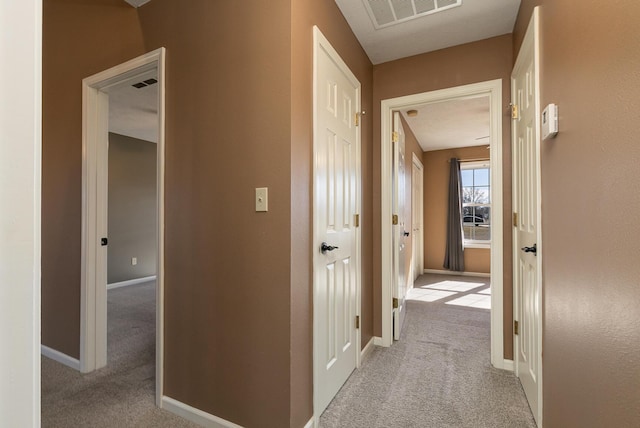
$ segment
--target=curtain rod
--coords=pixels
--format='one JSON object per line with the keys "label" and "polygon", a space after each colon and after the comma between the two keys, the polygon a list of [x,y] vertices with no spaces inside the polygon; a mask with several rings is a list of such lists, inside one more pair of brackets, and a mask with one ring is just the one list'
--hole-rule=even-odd
{"label": "curtain rod", "polygon": [[[486,161],[490,161],[490,158],[488,158],[484,157],[486,158],[481,158],[463,159],[459,159],[459,162],[467,162]],[[450,163],[451,159],[449,159],[448,158],[447,163]]]}

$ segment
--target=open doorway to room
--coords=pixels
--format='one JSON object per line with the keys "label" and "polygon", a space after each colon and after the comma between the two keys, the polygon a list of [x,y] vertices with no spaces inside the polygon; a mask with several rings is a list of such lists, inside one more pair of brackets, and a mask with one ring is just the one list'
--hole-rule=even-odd
{"label": "open doorway to room", "polygon": [[[386,100],[382,101],[382,215],[394,219],[394,145],[397,129],[393,117],[399,115],[404,134],[408,180],[412,181],[412,156],[418,157],[423,167],[423,224],[420,232],[412,230],[411,240],[423,240],[424,269],[416,280],[411,275],[406,298],[411,301],[439,304],[444,308],[462,308],[485,313],[486,323],[490,331],[490,351],[492,364],[499,368],[512,368],[503,356],[502,262],[503,258],[502,219],[502,93],[502,82],[497,80]],[[395,292],[397,278],[394,271],[394,249],[393,228],[382,222],[383,326],[382,345],[392,345],[395,314],[387,309],[397,306]],[[448,270],[443,267],[447,242],[448,203],[451,159],[459,160],[459,191],[460,213],[455,226],[460,230],[465,268]],[[405,212],[415,217],[413,191],[407,190],[405,199],[411,202]],[[417,267],[413,255],[409,259],[408,272]],[[415,251],[415,245],[410,245],[411,251]]]}
{"label": "open doorway to room", "polygon": [[108,190],[107,302],[107,367],[116,372],[130,371],[133,367],[141,374],[146,373],[145,380],[137,385],[152,393],[155,362],[156,334],[157,244],[157,213],[158,103],[158,69],[152,69],[108,88],[109,101],[108,168]]}
{"label": "open doorway to room", "polygon": [[156,425],[150,422],[159,412],[154,403],[159,404],[162,396],[163,316],[164,200],[164,49],[162,48],[83,79],[83,142],[82,223],[81,322],[79,373],[59,365],[43,365],[42,403],[42,424],[54,426],[89,426],[98,421],[111,421],[115,424]]}

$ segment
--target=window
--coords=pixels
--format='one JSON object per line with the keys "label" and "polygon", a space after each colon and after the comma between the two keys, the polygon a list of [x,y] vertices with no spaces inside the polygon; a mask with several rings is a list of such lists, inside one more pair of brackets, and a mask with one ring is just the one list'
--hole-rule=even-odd
{"label": "window", "polygon": [[487,247],[490,245],[491,233],[490,166],[489,161],[481,161],[479,162],[461,162],[462,191],[462,206],[463,208],[462,223],[464,234],[464,247]]}

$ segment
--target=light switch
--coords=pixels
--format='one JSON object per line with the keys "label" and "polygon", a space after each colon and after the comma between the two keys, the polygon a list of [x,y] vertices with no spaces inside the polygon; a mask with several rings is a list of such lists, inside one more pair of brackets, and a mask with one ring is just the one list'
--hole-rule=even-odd
{"label": "light switch", "polygon": [[265,187],[261,188],[256,188],[256,212],[264,212],[268,211],[268,188]]}

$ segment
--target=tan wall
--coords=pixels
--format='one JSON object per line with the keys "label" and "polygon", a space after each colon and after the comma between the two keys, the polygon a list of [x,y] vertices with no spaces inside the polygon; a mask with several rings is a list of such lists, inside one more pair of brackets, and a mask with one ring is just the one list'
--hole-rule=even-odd
{"label": "tan wall", "polygon": [[[510,121],[506,113],[510,98],[510,76],[513,63],[512,58],[512,39],[511,34],[402,59],[374,66],[374,102],[373,121],[374,129],[380,129],[380,113],[379,108],[381,100],[407,95],[496,79],[503,79],[503,104],[505,115],[503,119],[503,174],[504,214],[505,218],[511,218],[511,170]],[[504,223],[504,255],[503,264],[504,286],[504,357],[511,360],[513,354],[512,327],[512,254],[511,227],[509,222]],[[382,330],[381,319],[380,220],[380,211],[376,209],[373,223],[374,239],[374,335],[379,336]],[[380,203],[380,134],[374,132],[373,137],[373,183],[374,207],[378,207]]]}
{"label": "tan wall", "polygon": [[[165,323],[165,394],[202,410],[246,426],[303,426],[312,415],[311,163],[312,25],[317,23],[362,83],[362,108],[370,114],[362,120],[363,211],[361,219],[363,252],[362,328],[363,347],[372,336],[372,120],[372,66],[333,1],[217,2],[202,0],[190,2],[189,9],[169,0],[154,0],[136,11],[119,0],[92,3],[49,0],[45,8],[45,140],[45,193],[43,233],[43,321],[50,319],[47,344],[77,358],[79,330],[80,138],[80,79],[162,45],[167,48]],[[269,186],[270,212],[255,214],[253,202],[254,187]],[[65,251],[63,263],[58,258],[60,242],[77,242],[74,252]],[[63,92],[72,86],[77,98]]]}
{"label": "tan wall", "polygon": [[640,152],[637,135],[639,118],[637,105],[640,98],[640,30],[640,3],[633,1],[616,2],[605,8],[595,1],[554,0],[550,1],[524,1],[516,27],[522,35],[528,22],[533,4],[542,4],[542,68],[541,72],[542,104],[558,103],[560,132],[554,140],[542,143],[542,190],[543,322],[543,406],[545,427],[637,427],[640,413],[640,313],[637,306],[640,301],[640,252],[636,237],[640,234],[640,225],[633,214],[640,211],[638,167]]}
{"label": "tan wall", "polygon": [[[425,269],[444,270],[443,266],[446,247],[446,242],[450,165],[449,160],[454,157],[463,161],[469,159],[489,159],[489,152],[487,145],[481,146],[424,152],[423,161],[425,169],[424,205],[425,255]],[[490,249],[466,248],[464,252],[465,272],[471,272],[490,273]]]}
{"label": "tan wall", "polygon": [[[147,50],[167,47],[165,314],[165,395],[243,426],[285,427],[289,425],[290,398],[291,185],[291,134],[290,5],[288,0],[227,2],[192,0],[187,7],[172,0],[155,0],[138,9]],[[269,187],[269,212],[255,212],[254,196],[256,187]]]}
{"label": "tan wall", "polygon": [[[108,183],[108,234],[109,238],[107,280],[108,284],[156,275],[157,195],[156,184],[157,144],[117,134],[109,133]],[[138,263],[132,266],[131,257],[136,257]]]}
{"label": "tan wall", "polygon": [[82,79],[144,53],[143,42],[136,11],[121,0],[84,1],[44,0],[43,5],[43,138],[42,185],[42,344],[79,359],[80,333],[81,210],[82,156],[82,100],[81,83]]}
{"label": "tan wall", "polygon": [[311,278],[312,230],[311,216],[312,142],[313,133],[312,116],[313,25],[317,25],[354,74],[361,84],[362,110],[366,111],[360,122],[362,149],[361,163],[362,173],[362,206],[361,219],[362,253],[361,334],[363,348],[371,339],[373,335],[372,226],[372,217],[374,209],[372,205],[372,101],[372,65],[333,0],[292,0],[292,105],[291,109],[292,217],[291,249],[292,259],[291,314],[291,427],[302,427],[313,415],[312,367],[312,282]]}

